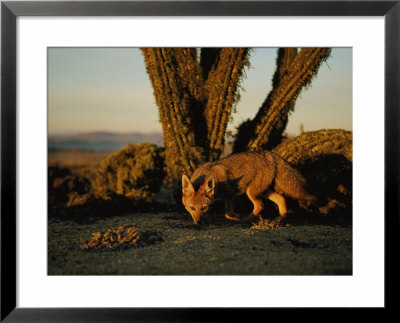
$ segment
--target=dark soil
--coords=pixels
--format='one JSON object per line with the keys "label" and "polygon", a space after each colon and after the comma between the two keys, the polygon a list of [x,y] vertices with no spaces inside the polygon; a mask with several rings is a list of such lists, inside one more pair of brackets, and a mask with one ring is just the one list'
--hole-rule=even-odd
{"label": "dark soil", "polygon": [[[249,223],[239,223],[230,221],[217,214],[209,216],[202,225],[193,224],[189,214],[171,211],[165,212],[156,211],[143,213],[126,212],[120,215],[108,216],[95,214],[93,210],[86,209],[86,216],[70,208],[49,210],[48,243],[48,275],[55,275],[352,275],[352,227],[350,222],[320,216],[316,217],[292,214],[288,220],[290,226],[271,230]],[[147,238],[136,244],[124,248],[82,249],[83,241],[89,240],[93,233],[116,229],[122,225],[135,227]]]}

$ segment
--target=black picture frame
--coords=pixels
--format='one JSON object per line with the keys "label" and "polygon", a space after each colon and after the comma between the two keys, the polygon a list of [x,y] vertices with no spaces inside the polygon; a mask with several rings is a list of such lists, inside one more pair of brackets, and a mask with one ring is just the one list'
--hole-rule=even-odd
{"label": "black picture frame", "polygon": [[159,308],[132,308],[128,309],[94,308],[17,308],[16,273],[16,124],[16,19],[20,16],[382,16],[385,20],[385,250],[385,309],[395,308],[394,299],[389,290],[398,286],[398,275],[395,271],[397,267],[391,265],[398,254],[395,250],[400,223],[399,218],[399,132],[398,123],[399,119],[400,95],[400,0],[394,1],[121,1],[60,2],[54,1],[37,2],[33,1],[5,1],[1,3],[1,321],[10,322],[84,322],[88,321],[105,322],[151,321],[156,322],[177,321],[175,322],[201,321],[237,321],[243,313],[248,317],[256,317],[263,314],[261,309],[231,309],[217,308],[211,309]]}

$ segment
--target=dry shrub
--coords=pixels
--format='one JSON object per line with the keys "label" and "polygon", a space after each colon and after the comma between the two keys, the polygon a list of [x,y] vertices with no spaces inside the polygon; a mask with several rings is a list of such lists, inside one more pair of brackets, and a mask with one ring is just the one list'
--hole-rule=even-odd
{"label": "dry shrub", "polygon": [[160,235],[157,231],[141,231],[133,226],[129,227],[123,226],[119,226],[118,229],[111,230],[110,228],[106,233],[97,232],[93,233],[91,238],[87,241],[81,241],[81,248],[86,250],[99,249],[107,249],[124,248],[136,245],[141,246],[148,244],[152,244],[159,241],[163,241]]}
{"label": "dry shrub", "polygon": [[256,220],[251,227],[251,229],[263,230],[267,230],[276,229],[284,227],[288,227],[291,225],[288,223],[282,223],[284,222],[283,220],[281,224],[279,221],[279,218],[274,219],[277,221],[272,221],[259,217],[258,222]]}
{"label": "dry shrub", "polygon": [[326,215],[331,214],[349,216],[352,214],[352,132],[339,129],[325,129],[316,131],[306,132],[294,138],[284,141],[273,150],[284,159],[298,168],[306,178],[319,200],[319,213]]}
{"label": "dry shrub", "polygon": [[321,130],[306,132],[294,138],[285,141],[272,150],[290,163],[297,166],[301,166],[324,156],[334,154],[343,156],[350,162],[352,162],[352,131],[348,131],[339,129],[321,129]]}
{"label": "dry shrub", "polygon": [[138,144],[131,144],[114,154],[109,156],[100,163],[93,186],[93,191],[95,196],[109,201],[114,195],[120,195],[140,201],[151,202],[154,196],[154,193],[158,192],[165,177],[164,165],[163,148],[147,143],[142,143]]}
{"label": "dry shrub", "polygon": [[89,180],[81,175],[72,173],[68,168],[63,168],[56,166],[48,167],[48,195],[49,205],[62,205],[71,206],[85,204],[91,197],[90,191],[91,185]]}

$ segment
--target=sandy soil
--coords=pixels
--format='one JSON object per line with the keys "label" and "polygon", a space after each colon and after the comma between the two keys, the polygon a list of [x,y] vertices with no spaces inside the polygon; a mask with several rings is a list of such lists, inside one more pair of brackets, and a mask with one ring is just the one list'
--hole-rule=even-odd
{"label": "sandy soil", "polygon": [[[253,224],[232,222],[219,216],[209,217],[207,223],[195,226],[187,215],[172,212],[134,213],[126,215],[87,219],[83,222],[74,220],[67,220],[54,217],[49,219],[48,244],[49,248],[48,261],[48,275],[55,275],[352,275],[352,229],[350,225],[314,224],[301,223],[272,230],[256,229]],[[140,230],[150,232],[156,236],[158,241],[138,246],[134,245],[125,249],[113,249],[83,250],[81,241],[87,241],[94,232],[103,232],[114,229],[121,225],[134,226]]]}

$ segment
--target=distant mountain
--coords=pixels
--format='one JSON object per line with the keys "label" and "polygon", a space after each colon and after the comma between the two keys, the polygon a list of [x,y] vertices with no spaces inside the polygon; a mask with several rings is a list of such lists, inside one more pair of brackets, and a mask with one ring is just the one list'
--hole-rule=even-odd
{"label": "distant mountain", "polygon": [[48,150],[74,149],[91,150],[95,151],[119,149],[129,144],[133,144],[143,142],[153,143],[161,146],[163,144],[162,137],[162,133],[158,132],[145,133],[137,132],[125,133],[103,132],[86,132],[88,133],[83,133],[63,135],[49,135],[48,140]]}

